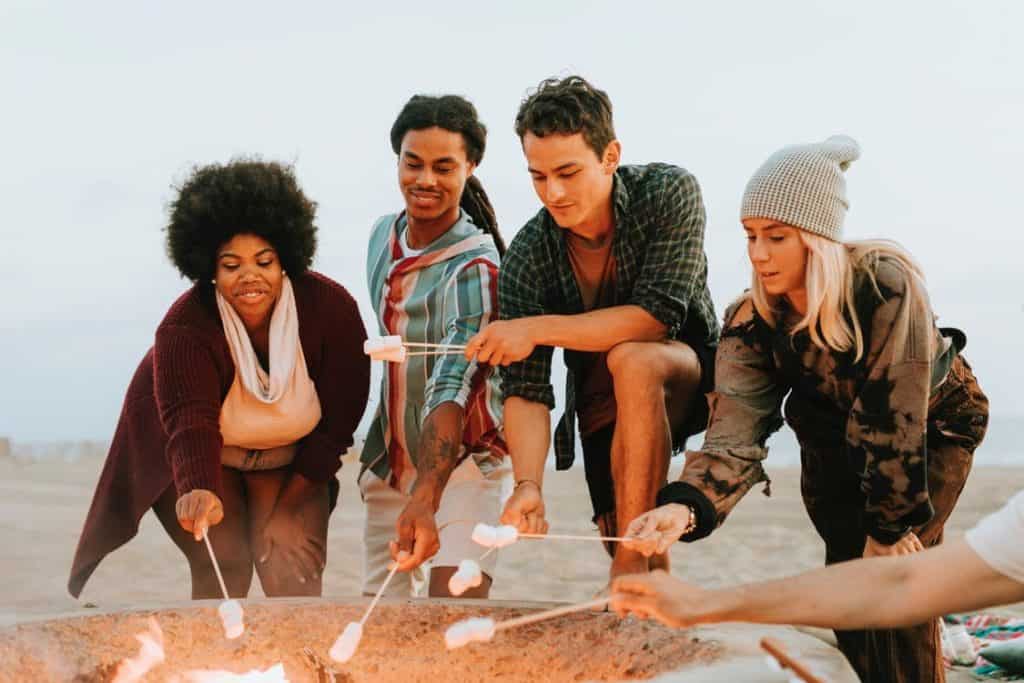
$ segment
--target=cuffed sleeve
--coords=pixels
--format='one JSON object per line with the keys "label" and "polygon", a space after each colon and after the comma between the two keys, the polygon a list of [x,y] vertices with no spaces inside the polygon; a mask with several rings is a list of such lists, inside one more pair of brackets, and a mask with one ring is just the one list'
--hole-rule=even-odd
{"label": "cuffed sleeve", "polygon": [[692,487],[686,490],[698,510],[698,529],[705,535],[723,522],[736,503],[756,484],[768,480],[761,464],[767,454],[766,439],[782,426],[781,404],[787,388],[778,382],[770,352],[758,342],[753,319],[753,304],[747,299],[743,299],[727,311],[726,324],[716,353],[716,387],[709,397],[710,419],[701,450],[687,452],[685,465],[679,481]]}

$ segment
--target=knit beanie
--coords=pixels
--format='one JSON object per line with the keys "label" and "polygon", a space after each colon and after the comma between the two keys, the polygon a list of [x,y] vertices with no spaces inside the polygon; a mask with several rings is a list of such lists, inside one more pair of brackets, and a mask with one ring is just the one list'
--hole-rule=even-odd
{"label": "knit beanie", "polygon": [[850,163],[860,157],[860,148],[856,141],[846,135],[835,135],[820,143],[788,146],[771,155],[755,173],[746,186],[741,205],[741,220],[754,217],[776,220],[822,236],[835,241],[841,241],[843,222],[848,206],[844,173]]}

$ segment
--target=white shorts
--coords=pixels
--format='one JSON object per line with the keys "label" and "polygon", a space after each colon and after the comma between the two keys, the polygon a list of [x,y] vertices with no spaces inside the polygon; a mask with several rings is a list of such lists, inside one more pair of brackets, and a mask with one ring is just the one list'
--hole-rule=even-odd
{"label": "white shorts", "polygon": [[[427,593],[430,566],[456,567],[462,559],[478,559],[486,550],[471,540],[472,529],[478,521],[497,525],[511,479],[511,467],[507,463],[484,476],[472,457],[466,457],[453,472],[444,490],[435,519],[439,529],[440,550],[432,559],[413,572],[398,572],[392,579],[385,594],[391,596],[421,596]],[[387,576],[391,558],[389,542],[396,539],[397,520],[410,498],[391,487],[370,470],[365,470],[360,477],[359,486],[365,506],[363,594],[374,595]],[[493,577],[498,552],[492,552],[479,563],[483,572]]]}

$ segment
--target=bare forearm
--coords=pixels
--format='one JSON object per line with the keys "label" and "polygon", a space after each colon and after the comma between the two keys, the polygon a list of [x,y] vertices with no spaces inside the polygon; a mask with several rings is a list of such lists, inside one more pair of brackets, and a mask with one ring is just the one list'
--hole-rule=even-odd
{"label": "bare forearm", "polygon": [[538,346],[551,346],[580,351],[595,352],[606,351],[621,343],[632,341],[656,341],[664,339],[667,331],[664,325],[642,308],[634,305],[624,305],[573,315],[546,315],[532,318],[532,335]]}
{"label": "bare forearm", "polygon": [[543,404],[512,396],[505,401],[504,412],[505,434],[512,460],[514,477],[517,481],[527,479],[535,481],[538,485],[542,484],[545,464],[550,443],[550,414],[548,408]]}
{"label": "bare forearm", "polygon": [[[1013,602],[1024,598],[1024,587],[987,566],[962,540],[916,554],[854,561],[808,572],[794,577],[710,592],[706,621],[747,621],[765,623],[786,623],[842,629],[890,628],[917,624],[942,614]],[[964,585],[973,586],[969,592],[962,589]]]}
{"label": "bare forearm", "polygon": [[464,428],[464,409],[454,402],[445,402],[438,406],[425,418],[418,445],[417,470],[417,478],[411,493],[412,497],[428,503],[437,511],[446,484],[457,465]]}

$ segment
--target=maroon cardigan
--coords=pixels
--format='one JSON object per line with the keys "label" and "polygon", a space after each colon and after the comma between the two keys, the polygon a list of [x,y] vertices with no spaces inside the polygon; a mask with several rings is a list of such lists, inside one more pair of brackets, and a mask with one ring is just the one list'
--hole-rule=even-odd
{"label": "maroon cardigan", "polygon": [[[155,343],[142,360],[128,388],[116,431],[73,560],[68,589],[77,598],[91,574],[104,556],[135,536],[141,518],[172,483],[179,496],[194,489],[208,489],[221,495],[221,437],[219,425],[220,407],[234,379],[235,368],[211,288],[194,286],[172,305],[156,332]],[[315,384],[323,415],[316,428],[300,441],[291,468],[314,482],[334,482],[341,456],[353,443],[353,435],[367,404],[371,364],[362,347],[366,334],[356,303],[343,287],[319,273],[310,272],[292,279],[299,324],[299,336],[310,377]]]}

